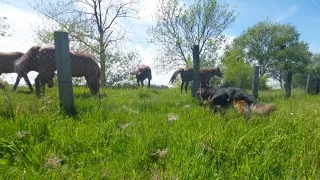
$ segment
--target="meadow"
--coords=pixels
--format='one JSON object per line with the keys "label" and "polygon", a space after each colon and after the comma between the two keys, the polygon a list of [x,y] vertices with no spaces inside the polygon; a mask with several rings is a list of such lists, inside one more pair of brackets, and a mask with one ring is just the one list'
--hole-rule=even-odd
{"label": "meadow", "polygon": [[294,89],[290,98],[283,99],[283,90],[259,91],[259,98],[261,102],[276,103],[276,111],[269,116],[257,117],[247,120],[241,116],[233,109],[229,109],[226,115],[212,114],[207,107],[200,106],[198,100],[191,98],[190,94],[180,94],[180,89],[149,89],[145,88],[129,89],[102,89],[100,96],[91,96],[88,89],[84,87],[74,87],[75,105],[78,113],[75,117],[64,114],[59,107],[57,86],[51,89],[47,89],[45,97],[37,98],[34,94],[28,93],[28,89],[19,87],[18,92],[0,91],[0,179],[291,179],[320,179],[320,95],[306,95],[303,90]]}

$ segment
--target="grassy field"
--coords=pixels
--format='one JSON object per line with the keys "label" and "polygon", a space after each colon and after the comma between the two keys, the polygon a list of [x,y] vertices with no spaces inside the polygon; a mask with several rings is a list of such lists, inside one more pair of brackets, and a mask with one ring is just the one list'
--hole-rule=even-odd
{"label": "grassy field", "polygon": [[61,112],[58,101],[57,88],[47,89],[47,95],[39,99],[26,88],[16,92],[0,91],[0,179],[229,179],[320,179],[320,96],[310,96],[299,90],[294,90],[291,98],[282,99],[282,91],[260,92],[260,101],[276,103],[277,110],[268,117],[256,117],[248,121],[243,117],[239,116],[235,110],[230,109],[225,116],[211,114],[208,108],[200,107],[198,101],[191,98],[190,94],[180,94],[179,89],[102,89],[100,98],[89,95],[87,88],[75,87],[75,103],[78,113],[77,117],[70,117]]}

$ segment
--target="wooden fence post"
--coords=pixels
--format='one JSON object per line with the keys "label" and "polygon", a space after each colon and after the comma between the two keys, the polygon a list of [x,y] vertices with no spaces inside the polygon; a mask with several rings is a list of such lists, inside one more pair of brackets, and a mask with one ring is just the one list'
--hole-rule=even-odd
{"label": "wooden fence post", "polygon": [[55,50],[56,62],[57,72],[59,91],[59,96],[60,104],[63,108],[63,109],[66,113],[74,115],[76,112],[74,105],[73,87],[72,84],[71,66],[70,57],[69,45],[68,34],[65,32],[54,31]]}
{"label": "wooden fence post", "polygon": [[199,71],[200,67],[199,49],[199,45],[193,45],[193,80],[191,92],[192,93],[192,97],[196,97],[196,91],[199,89],[200,85],[200,75]]}
{"label": "wooden fence post", "polygon": [[259,84],[259,67],[260,66],[256,65],[254,67],[253,82],[252,93],[255,98],[258,98]]}
{"label": "wooden fence post", "polygon": [[291,95],[291,89],[292,81],[293,73],[290,71],[289,71],[285,73],[284,82],[284,87],[285,95],[283,96],[287,97],[290,97]]}
{"label": "wooden fence post", "polygon": [[320,84],[320,77],[319,79],[318,75],[314,74],[309,74],[308,76],[306,88],[306,93],[311,94],[319,94]]}

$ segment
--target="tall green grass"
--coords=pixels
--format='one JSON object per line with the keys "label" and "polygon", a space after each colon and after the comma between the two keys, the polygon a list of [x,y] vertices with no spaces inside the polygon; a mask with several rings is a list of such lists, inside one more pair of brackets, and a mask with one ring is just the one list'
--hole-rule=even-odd
{"label": "tall green grass", "polygon": [[263,117],[258,117],[248,120],[241,116],[233,109],[229,109],[226,115],[212,114],[207,107],[199,106],[199,102],[191,98],[190,94],[181,94],[178,89],[155,90],[143,88],[139,89],[103,89],[100,96],[91,96],[87,88],[79,87],[74,87],[75,103],[78,113],[75,117],[65,115],[59,108],[58,93],[56,88],[46,90],[46,95],[40,99],[26,89],[15,92],[6,92],[0,91],[0,179],[320,179],[320,97],[306,95],[303,91],[294,90],[291,98],[283,99],[282,91],[274,91],[260,92],[260,101],[275,103],[277,110],[269,116]]}

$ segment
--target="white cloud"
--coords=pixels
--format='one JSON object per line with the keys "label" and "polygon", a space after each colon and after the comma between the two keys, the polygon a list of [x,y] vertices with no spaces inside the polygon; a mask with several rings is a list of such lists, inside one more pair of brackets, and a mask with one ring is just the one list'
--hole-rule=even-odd
{"label": "white cloud", "polygon": [[8,17],[7,18],[6,23],[8,23],[10,27],[8,31],[11,36],[7,37],[0,37],[1,38],[1,42],[0,51],[4,52],[19,51],[24,52],[28,50],[34,43],[33,41],[35,37],[35,33],[34,28],[41,23],[41,17],[34,14],[25,12],[10,5],[2,4],[0,4],[0,16]]}
{"label": "white cloud", "polygon": [[280,22],[294,15],[298,12],[299,8],[299,6],[295,4],[292,4],[289,8],[284,10],[285,11],[280,12],[278,16],[276,16],[275,20],[276,22]]}
{"label": "white cloud", "polygon": [[[34,14],[23,11],[13,6],[6,4],[0,4],[0,16],[7,17],[6,23],[8,23],[10,27],[9,26],[8,33],[11,35],[7,37],[0,37],[0,41],[1,43],[0,48],[0,52],[15,52],[17,51],[22,52],[26,52],[30,47],[34,45],[35,31],[33,29],[41,23],[41,17]],[[17,76],[14,72],[10,74],[2,74],[0,79],[3,79],[9,83],[14,83]],[[34,80],[37,75],[37,72],[30,72],[28,75],[32,84]],[[20,85],[21,84],[26,84],[22,78]]]}
{"label": "white cloud", "polygon": [[156,11],[157,7],[157,2],[159,1],[155,0],[140,0],[141,7],[141,11],[140,9],[138,16],[142,19],[141,20],[146,22],[147,23],[153,23],[153,17]]}

